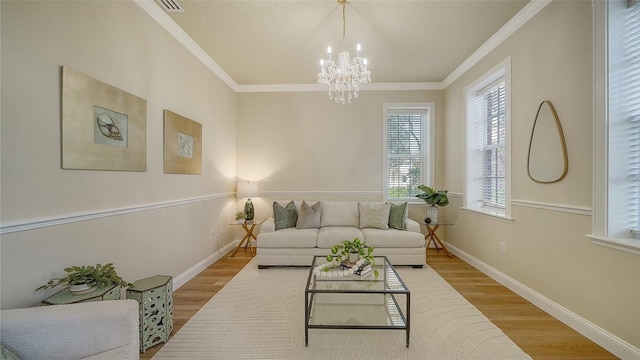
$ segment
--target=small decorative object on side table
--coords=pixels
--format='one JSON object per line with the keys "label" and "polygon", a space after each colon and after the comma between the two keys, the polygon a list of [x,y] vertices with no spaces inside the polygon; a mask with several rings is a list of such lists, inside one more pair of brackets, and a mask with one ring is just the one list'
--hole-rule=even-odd
{"label": "small decorative object on side table", "polygon": [[173,317],[172,276],[158,275],[136,281],[126,292],[127,299],[133,299],[138,301],[139,305],[140,350],[142,354],[149,348],[161,342],[166,343],[173,328]]}
{"label": "small decorative object on side table", "polygon": [[102,286],[93,291],[79,295],[74,295],[71,293],[69,288],[63,290],[45,299],[40,303],[43,305],[56,305],[77,303],[94,301],[111,300],[117,300],[121,299],[121,286],[117,285],[112,285],[110,286]]}
{"label": "small decorative object on side table", "polygon": [[245,231],[245,235],[238,245],[234,251],[230,256],[233,257],[241,246],[244,244],[245,251],[249,246],[252,256],[256,255],[255,254],[254,249],[251,245],[251,239],[258,240],[253,232],[256,226],[262,224],[267,219],[261,219],[263,220],[255,221],[251,220],[247,220],[241,223],[232,223],[229,225],[241,225]]}

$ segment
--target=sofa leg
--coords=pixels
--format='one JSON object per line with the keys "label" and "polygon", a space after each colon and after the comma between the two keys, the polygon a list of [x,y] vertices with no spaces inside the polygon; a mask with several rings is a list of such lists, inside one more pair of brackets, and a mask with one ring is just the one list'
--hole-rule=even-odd
{"label": "sofa leg", "polygon": [[420,269],[424,267],[424,265],[412,265],[413,268]]}

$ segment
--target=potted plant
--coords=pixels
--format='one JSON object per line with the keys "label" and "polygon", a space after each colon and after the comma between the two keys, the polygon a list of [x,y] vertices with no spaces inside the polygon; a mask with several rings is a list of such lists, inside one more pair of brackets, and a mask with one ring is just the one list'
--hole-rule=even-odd
{"label": "potted plant", "polygon": [[[373,247],[366,245],[366,242],[359,239],[360,238],[356,238],[351,241],[347,240],[335,245],[331,249],[331,254],[327,255],[326,258],[328,266],[323,270],[327,271],[332,267],[340,266],[344,260],[348,260],[350,265],[355,265],[360,259],[363,264],[368,264],[375,265],[375,261],[373,253],[374,249]],[[374,268],[373,270],[375,277],[378,277],[378,271]]]}
{"label": "potted plant", "polygon": [[427,216],[424,221],[428,224],[432,223],[437,225],[438,221],[438,206],[445,206],[449,204],[449,202],[447,194],[448,190],[441,190],[435,191],[432,187],[421,185],[417,187],[424,193],[416,195],[416,197],[423,200],[429,206],[427,210]]}
{"label": "potted plant", "polygon": [[54,278],[50,280],[46,284],[39,287],[36,290],[51,288],[58,286],[68,286],[74,295],[91,292],[99,287],[117,285],[125,288],[134,285],[122,279],[117,273],[112,263],[108,263],[104,265],[98,264],[95,266],[73,266],[63,269],[69,274],[62,278]]}
{"label": "potted plant", "polygon": [[240,224],[244,222],[246,217],[246,213],[244,211],[240,211],[235,214],[235,221]]}

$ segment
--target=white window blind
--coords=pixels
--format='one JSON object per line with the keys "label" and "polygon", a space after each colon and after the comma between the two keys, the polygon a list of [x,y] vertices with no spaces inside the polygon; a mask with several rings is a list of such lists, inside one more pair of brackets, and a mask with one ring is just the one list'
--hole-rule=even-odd
{"label": "white window blind", "polygon": [[481,181],[477,182],[481,185],[480,193],[485,206],[493,207],[501,209],[505,207],[505,135],[506,131],[505,108],[505,81],[501,79],[478,92],[478,98],[481,103],[481,118],[482,124],[480,128],[482,161]]}
{"label": "white window blind", "polygon": [[415,200],[415,196],[422,192],[416,188],[421,184],[428,184],[430,180],[431,159],[430,108],[386,108],[385,134],[386,142],[385,146],[386,152],[386,199],[404,199]]}
{"label": "white window blind", "polygon": [[466,160],[465,193],[463,209],[478,212],[511,221],[510,186],[510,92],[511,82],[510,69],[512,60],[508,57],[464,89],[466,106],[465,110],[466,128]]}
{"label": "white window blind", "polygon": [[609,168],[608,185],[609,191],[608,212],[608,236],[614,238],[637,238],[640,227],[640,5],[631,6],[631,2],[611,2],[609,13],[609,107],[609,127],[608,154]]}

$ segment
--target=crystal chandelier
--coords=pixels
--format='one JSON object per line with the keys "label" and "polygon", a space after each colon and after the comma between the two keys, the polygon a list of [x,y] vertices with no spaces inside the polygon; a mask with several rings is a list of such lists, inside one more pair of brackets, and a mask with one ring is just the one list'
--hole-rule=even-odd
{"label": "crystal chandelier", "polygon": [[345,49],[346,11],[346,5],[351,0],[337,0],[343,7],[342,51],[338,55],[338,59],[337,63],[332,60],[331,55],[331,47],[329,46],[327,51],[328,55],[327,59],[321,59],[320,63],[321,67],[321,71],[318,75],[318,84],[329,85],[329,97],[338,103],[351,102],[353,97],[358,97],[359,84],[371,82],[370,73],[367,69],[367,59],[360,57],[361,44],[357,44],[356,55],[352,60],[349,54]]}

